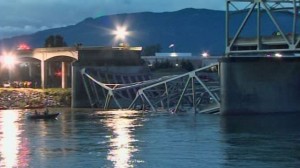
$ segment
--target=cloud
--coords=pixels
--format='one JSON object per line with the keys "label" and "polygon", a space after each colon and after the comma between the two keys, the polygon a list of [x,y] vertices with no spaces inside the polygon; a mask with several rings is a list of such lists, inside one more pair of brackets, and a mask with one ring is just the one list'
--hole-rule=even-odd
{"label": "cloud", "polygon": [[29,25],[26,25],[22,27],[14,26],[0,26],[0,39],[7,38],[20,35],[24,35],[34,33],[40,31],[49,29],[58,27],[62,27],[64,25],[51,26],[53,27],[43,26],[37,27]]}

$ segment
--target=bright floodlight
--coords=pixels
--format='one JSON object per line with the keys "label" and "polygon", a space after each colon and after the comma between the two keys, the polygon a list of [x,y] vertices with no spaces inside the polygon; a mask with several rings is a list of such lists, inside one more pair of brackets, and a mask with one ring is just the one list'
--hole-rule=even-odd
{"label": "bright floodlight", "polygon": [[16,58],[13,56],[7,55],[9,56],[3,56],[3,60],[2,60],[4,65],[10,68],[11,67],[15,65],[16,63]]}
{"label": "bright floodlight", "polygon": [[129,34],[129,33],[126,28],[127,27],[117,27],[116,30],[113,31],[113,33],[117,39],[124,40],[125,40],[126,36],[130,35]]}
{"label": "bright floodlight", "polygon": [[203,52],[202,55],[204,57],[208,57],[209,55],[207,52]]}

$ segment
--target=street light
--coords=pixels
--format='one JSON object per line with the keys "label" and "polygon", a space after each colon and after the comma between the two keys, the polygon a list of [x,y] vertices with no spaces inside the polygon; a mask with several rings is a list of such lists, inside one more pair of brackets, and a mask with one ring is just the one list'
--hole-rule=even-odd
{"label": "street light", "polygon": [[173,53],[175,53],[175,44],[171,44],[170,43],[169,48],[172,48],[173,49]]}

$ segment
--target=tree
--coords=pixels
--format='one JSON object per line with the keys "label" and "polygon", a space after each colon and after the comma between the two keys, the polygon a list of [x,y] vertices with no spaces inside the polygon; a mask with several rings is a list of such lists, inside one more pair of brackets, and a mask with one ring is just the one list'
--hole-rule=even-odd
{"label": "tree", "polygon": [[193,65],[190,61],[191,60],[183,60],[182,59],[181,64],[182,69],[184,69],[188,71],[190,71],[194,70],[194,66]]}
{"label": "tree", "polygon": [[45,41],[44,47],[63,47],[67,46],[66,42],[65,42],[63,37],[60,35],[51,35],[47,37]]}
{"label": "tree", "polygon": [[154,69],[164,69],[173,68],[174,67],[172,63],[167,59],[160,62],[156,59],[154,63]]}
{"label": "tree", "polygon": [[161,51],[161,49],[162,49],[160,44],[154,44],[156,45],[152,45],[144,47],[143,51],[143,55],[148,56],[154,56],[155,54],[156,53]]}

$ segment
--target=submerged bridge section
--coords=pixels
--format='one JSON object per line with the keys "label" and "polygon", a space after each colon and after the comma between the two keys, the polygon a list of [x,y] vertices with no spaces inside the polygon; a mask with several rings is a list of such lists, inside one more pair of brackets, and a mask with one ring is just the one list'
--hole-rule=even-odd
{"label": "submerged bridge section", "polygon": [[[101,82],[99,76],[94,76],[85,69],[82,69],[81,73],[84,80],[85,88],[88,94],[91,106],[98,105],[98,107],[105,109],[118,108],[120,109],[125,108],[141,110],[162,111],[169,111],[174,112],[192,110],[195,112],[208,113],[219,111],[220,105],[220,94],[219,79],[217,71],[218,67],[218,63],[183,74],[171,76],[166,76],[161,78],[155,79],[132,83],[122,83],[114,84]],[[135,95],[133,96],[127,96],[129,95]]]}

